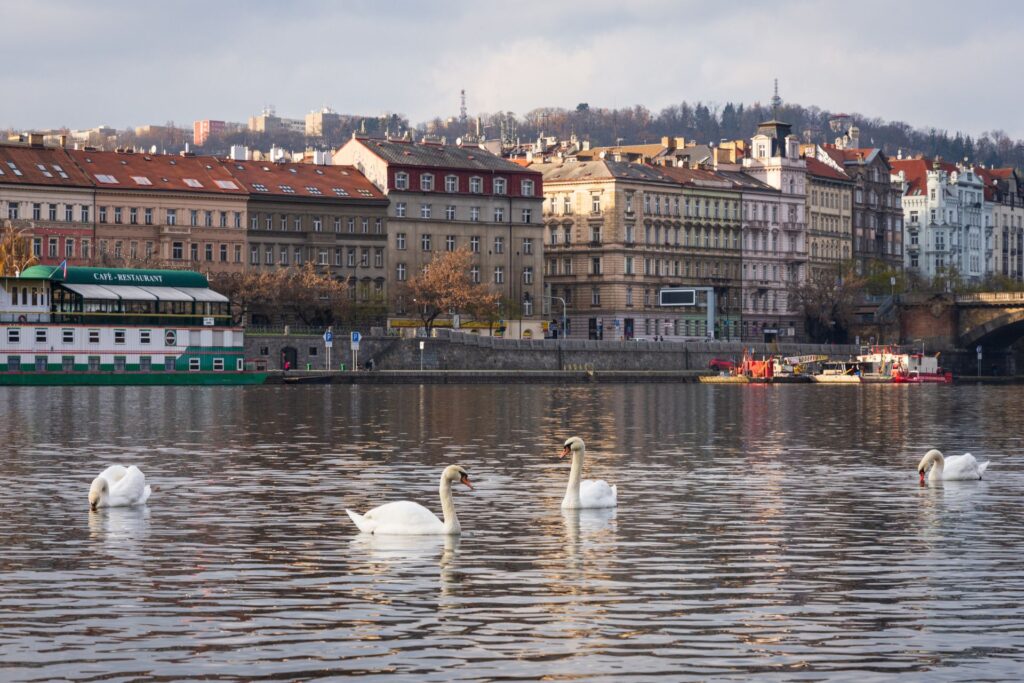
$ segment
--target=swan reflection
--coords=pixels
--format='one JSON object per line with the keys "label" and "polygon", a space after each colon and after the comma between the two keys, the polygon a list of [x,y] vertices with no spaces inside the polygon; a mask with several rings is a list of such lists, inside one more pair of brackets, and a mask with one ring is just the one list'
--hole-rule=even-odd
{"label": "swan reflection", "polygon": [[102,541],[110,550],[126,550],[133,551],[137,549],[149,535],[150,529],[150,510],[147,506],[102,508],[98,511],[88,511],[90,536],[94,540]]}

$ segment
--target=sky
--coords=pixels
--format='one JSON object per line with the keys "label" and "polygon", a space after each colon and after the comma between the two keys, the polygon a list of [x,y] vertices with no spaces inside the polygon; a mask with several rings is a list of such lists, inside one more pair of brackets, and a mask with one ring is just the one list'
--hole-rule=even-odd
{"label": "sky", "polygon": [[725,2],[670,0],[365,1],[361,0],[172,0],[165,2],[65,0],[0,0],[0,128],[37,129],[106,125],[122,128],[172,121],[188,128],[196,118],[242,121],[271,104],[282,117],[298,118],[326,104],[338,112],[371,116],[399,112],[415,123],[459,114],[459,90],[466,89],[469,114],[509,111],[521,114],[538,107],[622,107],[644,105],[654,112],[680,101],[713,103],[769,101],[775,77],[784,101],[975,135],[996,129],[1024,139],[1024,90],[1016,73],[1019,47],[1024,37],[1024,3],[1002,0],[975,5],[947,0],[834,2],[820,1]]}

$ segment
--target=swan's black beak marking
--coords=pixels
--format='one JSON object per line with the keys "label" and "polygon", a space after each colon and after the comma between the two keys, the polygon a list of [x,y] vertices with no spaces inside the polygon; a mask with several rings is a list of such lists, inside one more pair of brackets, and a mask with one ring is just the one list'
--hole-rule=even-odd
{"label": "swan's black beak marking", "polygon": [[471,483],[467,474],[463,472],[459,482],[465,485],[470,489],[474,489]]}
{"label": "swan's black beak marking", "polygon": [[559,456],[560,458],[569,455],[571,451],[571,448],[567,445],[565,446],[564,446],[562,451]]}

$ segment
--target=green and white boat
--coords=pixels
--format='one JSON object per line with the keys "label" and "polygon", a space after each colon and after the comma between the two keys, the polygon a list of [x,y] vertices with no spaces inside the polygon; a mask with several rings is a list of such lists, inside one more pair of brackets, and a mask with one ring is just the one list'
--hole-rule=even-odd
{"label": "green and white boat", "polygon": [[210,289],[207,277],[195,271],[120,269],[36,265],[26,269],[15,277],[0,277],[0,385],[262,384],[267,374],[246,369],[243,330],[234,324],[228,298]]}

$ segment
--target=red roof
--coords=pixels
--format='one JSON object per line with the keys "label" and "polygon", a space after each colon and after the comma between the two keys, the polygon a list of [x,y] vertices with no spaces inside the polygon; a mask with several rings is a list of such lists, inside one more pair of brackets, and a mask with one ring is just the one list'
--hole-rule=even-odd
{"label": "red roof", "polygon": [[238,161],[220,160],[225,169],[252,195],[316,198],[345,198],[386,201],[384,195],[354,167],[334,165],[318,165],[295,163],[277,163],[266,161]]}
{"label": "red roof", "polygon": [[826,178],[833,180],[850,181],[850,177],[844,172],[838,170],[812,157],[806,157],[806,162],[807,172],[809,175]]}
{"label": "red roof", "polygon": [[70,187],[91,187],[92,181],[81,172],[63,148],[30,147],[23,145],[12,145],[0,144],[0,183],[5,184],[61,186]]}
{"label": "red roof", "polygon": [[[890,164],[894,175],[903,170],[908,185],[907,194],[912,195],[924,195],[927,191],[927,172],[932,169],[934,164],[933,160],[921,158],[913,159],[890,159]],[[957,172],[957,168],[954,164],[938,161],[940,168],[948,173]]]}
{"label": "red roof", "polygon": [[95,187],[121,191],[151,191],[202,192],[239,195],[245,195],[246,191],[219,162],[215,157],[181,156],[148,154],[136,152],[124,152],[68,150],[68,153],[89,176]]}

